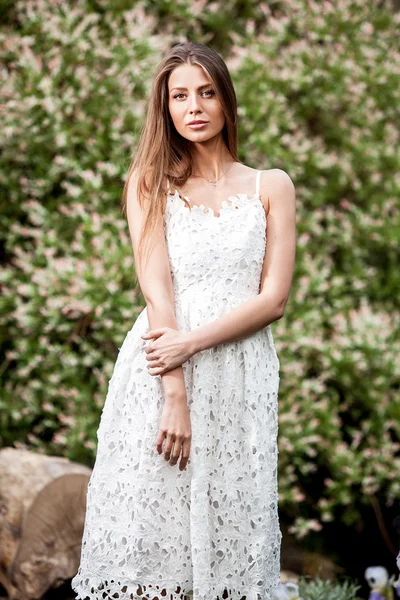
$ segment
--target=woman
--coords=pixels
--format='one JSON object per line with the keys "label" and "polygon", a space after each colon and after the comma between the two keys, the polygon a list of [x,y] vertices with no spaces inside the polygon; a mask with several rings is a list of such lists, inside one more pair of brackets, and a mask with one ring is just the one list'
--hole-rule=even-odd
{"label": "woman", "polygon": [[174,46],[158,67],[149,101],[147,117],[136,154],[128,175],[123,195],[140,287],[147,303],[121,346],[100,421],[96,461],[88,487],[87,504],[80,568],[72,583],[79,598],[160,599],[231,600],[271,600],[279,583],[281,534],[278,517],[277,456],[279,362],[269,325],[283,316],[291,285],[295,255],[295,190],[288,173],[279,169],[257,171],[239,162],[237,155],[237,103],[231,79],[222,57],[204,45],[187,42]]}

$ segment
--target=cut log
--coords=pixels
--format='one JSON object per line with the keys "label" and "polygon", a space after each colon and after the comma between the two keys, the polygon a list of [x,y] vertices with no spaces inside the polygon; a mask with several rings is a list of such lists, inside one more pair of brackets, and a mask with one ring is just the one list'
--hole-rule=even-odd
{"label": "cut log", "polygon": [[86,508],[86,496],[91,469],[61,457],[52,457],[10,447],[0,449],[0,582],[6,590],[10,600],[29,600],[40,599],[49,589],[58,587],[74,576],[79,566],[83,530]]}

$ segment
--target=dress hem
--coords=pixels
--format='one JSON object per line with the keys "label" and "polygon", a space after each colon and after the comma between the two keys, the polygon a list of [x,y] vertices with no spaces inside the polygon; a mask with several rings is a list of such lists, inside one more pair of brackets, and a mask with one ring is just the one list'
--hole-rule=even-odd
{"label": "dress hem", "polygon": [[[208,583],[201,584],[201,588],[207,591],[203,592],[192,590],[190,582],[183,582],[187,589],[183,591],[177,591],[182,589],[180,585],[170,581],[166,584],[158,584],[154,586],[130,579],[105,580],[97,577],[83,577],[71,587],[77,594],[74,600],[106,600],[110,599],[127,600],[168,600],[269,600],[275,600],[275,595],[269,592],[262,593],[259,588],[252,588],[244,593],[232,587],[232,582]],[[142,588],[142,595],[137,592],[137,587]],[[132,586],[136,587],[135,592],[128,589]]]}

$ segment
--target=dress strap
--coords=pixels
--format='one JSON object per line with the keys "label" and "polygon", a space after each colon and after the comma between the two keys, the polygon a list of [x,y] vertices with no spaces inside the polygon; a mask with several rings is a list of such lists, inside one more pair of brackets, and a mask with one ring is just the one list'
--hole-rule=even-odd
{"label": "dress strap", "polygon": [[256,195],[259,196],[260,194],[260,179],[262,171],[263,170],[258,170],[257,174],[256,183]]}

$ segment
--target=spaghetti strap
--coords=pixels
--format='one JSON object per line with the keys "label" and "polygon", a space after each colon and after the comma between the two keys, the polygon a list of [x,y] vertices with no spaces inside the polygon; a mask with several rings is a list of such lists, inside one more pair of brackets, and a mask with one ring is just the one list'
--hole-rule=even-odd
{"label": "spaghetti strap", "polygon": [[256,183],[256,196],[259,196],[260,194],[260,179],[262,171],[263,170],[258,170],[257,174]]}

